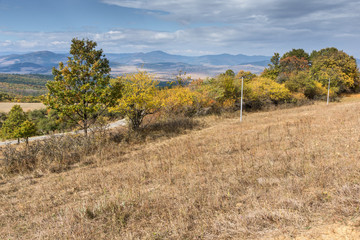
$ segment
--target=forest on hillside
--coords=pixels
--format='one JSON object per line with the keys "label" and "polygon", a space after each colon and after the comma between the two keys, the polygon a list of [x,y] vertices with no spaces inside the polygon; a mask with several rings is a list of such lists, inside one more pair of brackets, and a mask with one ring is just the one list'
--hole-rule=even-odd
{"label": "forest on hillside", "polygon": [[36,97],[42,95],[46,93],[46,88],[45,86],[48,81],[53,79],[53,76],[49,75],[33,74],[10,74],[0,73],[0,101],[16,101],[21,98],[24,101],[31,101],[32,97]]}

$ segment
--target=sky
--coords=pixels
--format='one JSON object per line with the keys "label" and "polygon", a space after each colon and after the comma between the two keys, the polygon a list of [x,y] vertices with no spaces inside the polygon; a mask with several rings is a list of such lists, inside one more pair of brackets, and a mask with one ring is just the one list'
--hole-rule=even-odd
{"label": "sky", "polygon": [[360,1],[356,0],[205,0],[0,0],[0,52],[28,52],[45,50],[57,52],[68,52],[72,38],[86,38],[96,41],[105,53],[115,53],[148,52],[158,50],[173,54],[195,56],[209,54],[222,54],[271,55],[275,52],[284,53],[294,48],[302,48],[309,52],[328,47],[335,47],[359,58],[360,54],[359,42],[360,38]]}

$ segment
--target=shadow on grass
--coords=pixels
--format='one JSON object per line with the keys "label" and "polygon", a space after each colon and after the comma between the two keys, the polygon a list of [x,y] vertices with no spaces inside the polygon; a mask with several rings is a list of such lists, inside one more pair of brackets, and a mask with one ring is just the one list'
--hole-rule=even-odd
{"label": "shadow on grass", "polygon": [[183,134],[188,130],[200,129],[200,128],[204,127],[204,123],[196,119],[183,117],[184,118],[174,118],[168,119],[153,123],[147,125],[142,127],[136,131],[123,129],[115,133],[111,133],[110,140],[117,143],[124,142],[130,143],[141,142],[149,140],[153,140],[161,138],[167,138],[174,137],[178,135]]}

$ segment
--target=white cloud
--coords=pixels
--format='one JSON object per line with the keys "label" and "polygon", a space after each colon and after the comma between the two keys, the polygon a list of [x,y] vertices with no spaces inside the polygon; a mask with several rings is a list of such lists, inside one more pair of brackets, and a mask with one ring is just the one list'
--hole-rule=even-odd
{"label": "white cloud", "polygon": [[[0,34],[9,36],[10,39],[18,38],[15,40],[9,40],[0,42],[1,47],[6,45],[6,51],[32,51],[39,50],[62,51],[68,51],[71,43],[71,39],[75,37],[80,38],[88,38],[97,42],[99,47],[108,53],[115,52],[128,52],[145,51],[162,50],[173,53],[194,55],[208,52],[217,53],[227,52],[237,54],[237,53],[254,54],[272,54],[273,50],[269,48],[265,53],[264,48],[272,45],[269,43],[279,41],[283,38],[294,39],[301,35],[305,35],[306,30],[289,30],[281,28],[263,28],[261,25],[248,27],[246,24],[235,27],[231,26],[223,27],[212,26],[192,28],[172,31],[156,31],[132,29],[114,29],[110,31],[93,33],[91,32],[56,32],[52,33],[24,32],[0,32]],[[255,52],[258,48],[262,51]],[[189,49],[193,49],[192,53]]]}
{"label": "white cloud", "polygon": [[[262,54],[272,55],[275,51],[282,53],[293,48],[303,48],[308,51],[333,46],[342,49],[357,49],[358,35],[354,33],[360,32],[360,26],[356,23],[360,21],[360,3],[354,0],[335,0],[331,1],[317,0],[292,1],[286,0],[230,0],[226,1],[192,0],[98,0],[107,4],[153,11],[152,15],[188,24],[180,26],[176,29],[165,31],[158,31],[143,29],[137,29],[115,28],[108,31],[86,32],[54,32],[50,33],[38,32],[0,32],[3,40],[8,36],[10,40],[0,42],[0,46],[6,46],[6,51],[27,49],[25,51],[39,50],[68,51],[73,37],[88,38],[96,41],[99,47],[108,53],[115,52],[131,52],[161,50],[173,53],[194,55],[203,53]],[[360,56],[360,50],[355,50],[352,54]]]}
{"label": "white cloud", "polygon": [[12,42],[10,40],[6,40],[2,42],[0,42],[0,46],[4,47],[8,47],[12,45]]}
{"label": "white cloud", "polygon": [[[167,13],[166,17],[182,22],[187,22],[189,23],[198,21],[234,23],[253,21],[264,21],[269,22],[284,19],[290,19],[293,21],[299,18],[310,16],[315,13],[334,13],[338,14],[343,11],[355,13],[359,10],[359,3],[354,0],[306,0],[300,1],[278,0],[229,0],[225,1],[215,0],[150,0],[100,0],[104,3],[124,7],[163,12]],[[334,18],[330,14],[328,18]]]}

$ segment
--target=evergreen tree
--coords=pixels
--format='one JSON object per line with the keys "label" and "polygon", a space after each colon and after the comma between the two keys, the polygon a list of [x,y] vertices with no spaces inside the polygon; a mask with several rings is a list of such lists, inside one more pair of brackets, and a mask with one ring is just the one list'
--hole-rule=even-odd
{"label": "evergreen tree", "polygon": [[46,86],[49,92],[42,101],[50,108],[58,111],[61,116],[65,116],[77,123],[84,131],[87,137],[88,129],[95,122],[97,117],[103,114],[107,109],[115,104],[121,93],[121,85],[114,86],[110,85],[110,73],[111,69],[108,61],[103,54],[103,50],[96,50],[97,43],[89,40],[83,40],[73,39],[70,51],[71,56],[68,57],[67,66],[60,62],[59,69],[53,68],[54,81],[49,81]]}
{"label": "evergreen tree", "polygon": [[28,120],[26,120],[15,130],[18,136],[25,139],[27,145],[28,145],[28,141],[29,137],[36,135],[37,129],[35,123],[32,122]]}
{"label": "evergreen tree", "polygon": [[25,122],[27,119],[26,115],[20,105],[14,105],[10,111],[7,117],[2,126],[2,137],[6,139],[17,138],[19,143],[22,136],[18,130],[23,122]]}

